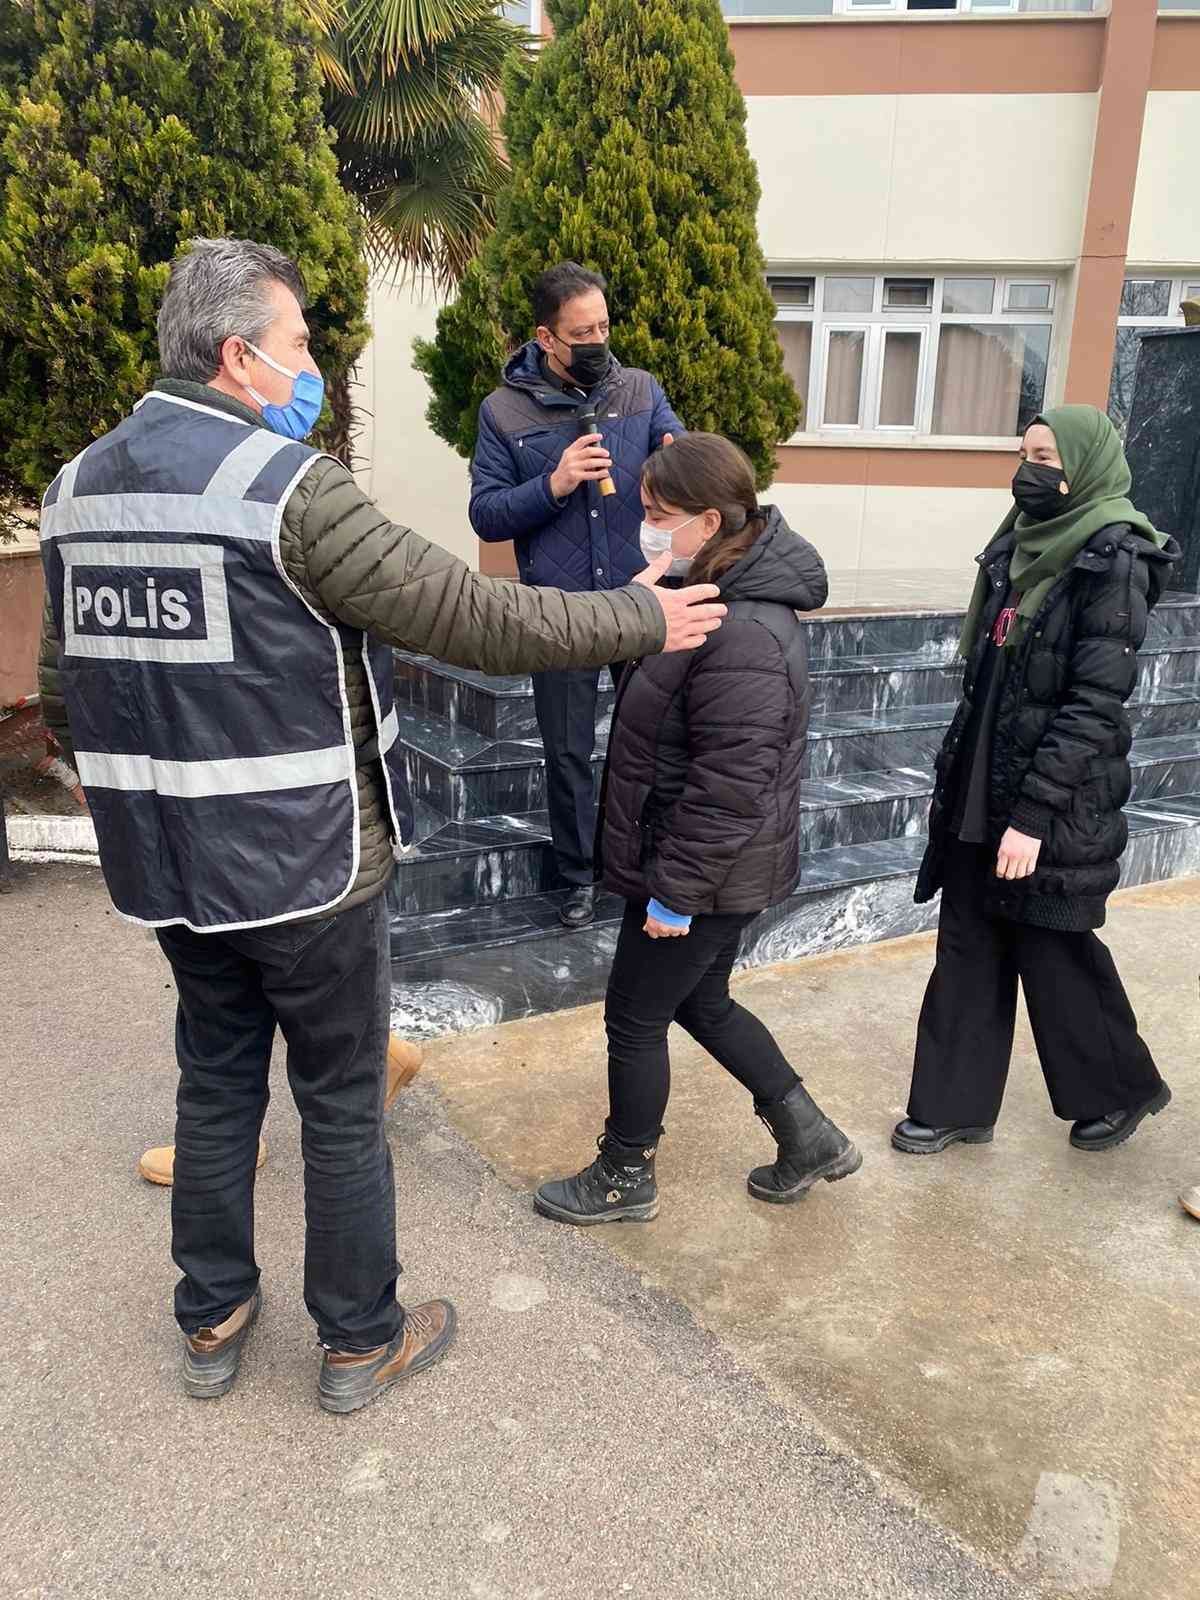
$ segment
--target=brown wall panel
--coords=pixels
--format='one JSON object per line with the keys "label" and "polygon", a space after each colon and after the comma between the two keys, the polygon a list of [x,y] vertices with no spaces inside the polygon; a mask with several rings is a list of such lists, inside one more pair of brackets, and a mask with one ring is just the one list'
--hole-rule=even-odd
{"label": "brown wall panel", "polygon": [[739,84],[746,95],[815,95],[975,93],[1089,93],[1099,87],[1104,49],[1104,17],[1035,20],[918,22],[907,19],[876,23],[780,24],[731,25],[730,33]]}
{"label": "brown wall panel", "polygon": [[1016,466],[1016,442],[1011,452],[962,449],[884,448],[829,446],[785,446],[780,449],[776,482],[799,484],[863,485],[934,488],[1002,488],[1008,485]]}
{"label": "brown wall panel", "polygon": [[1159,16],[1156,30],[1150,78],[1150,90],[1200,92],[1200,17],[1177,17]]}

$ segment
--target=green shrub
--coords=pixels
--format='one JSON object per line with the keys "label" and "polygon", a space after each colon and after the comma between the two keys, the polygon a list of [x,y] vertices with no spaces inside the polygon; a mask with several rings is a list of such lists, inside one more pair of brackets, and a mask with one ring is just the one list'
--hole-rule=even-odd
{"label": "green shrub", "polygon": [[513,175],[499,202],[497,228],[483,252],[479,271],[439,319],[436,340],[418,343],[416,361],[434,391],[428,417],[436,432],[465,455],[473,450],[478,402],[498,382],[499,355],[531,335],[529,293],[539,272],[560,259],[573,258],[606,274],[615,353],[622,362],[652,371],[690,428],[724,432],[748,452],[763,486],[773,477],[776,444],[797,427],[801,406],[783,364],[756,226],[759,183],[746,143],[744,101],[735,81],[725,22],[717,0],[547,0],[556,35],[531,68],[515,62],[507,75],[503,128]]}
{"label": "green shrub", "polygon": [[155,320],[170,261],[191,236],[241,235],[273,244],[298,261],[310,288],[315,354],[331,384],[349,369],[365,344],[366,271],[361,256],[361,226],[354,203],[339,184],[310,31],[287,0],[36,0],[0,0],[0,341],[0,479],[27,495],[38,496],[59,465],[118,422],[151,384],[157,369]]}

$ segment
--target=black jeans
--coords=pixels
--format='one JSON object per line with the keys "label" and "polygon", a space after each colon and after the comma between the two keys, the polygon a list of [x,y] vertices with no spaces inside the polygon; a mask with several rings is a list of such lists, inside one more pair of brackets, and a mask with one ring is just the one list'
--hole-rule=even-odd
{"label": "black jeans", "polygon": [[386,897],[382,897],[319,921],[218,934],[172,927],[159,930],[159,942],[173,969],[178,995],[176,1043],[179,1071],[172,1219],[174,1260],[183,1273],[175,1295],[176,1317],[185,1334],[220,1323],[253,1294],[261,1275],[255,1260],[253,1200],[258,1136],[268,1102],[268,1068],[277,1024],[287,1043],[288,1080],[301,1116],[305,1185],[305,1300],[324,1344],[342,1350],[367,1350],[394,1338],[404,1323],[396,1296],[395,1206],[392,1161],[383,1122],[390,1001],[390,973]]}
{"label": "black jeans", "polygon": [[695,916],[687,937],[651,939],[643,932],[647,903],[631,901],[626,905],[606,994],[605,1023],[608,1037],[610,1109],[605,1131],[627,1146],[648,1145],[659,1137],[671,1086],[667,1031],[673,1019],[687,1031],[763,1105],[783,1099],[799,1080],[764,1023],[730,998],[728,983],[742,931],[756,914]]}
{"label": "black jeans", "polygon": [[1064,1121],[1088,1120],[1142,1103],[1162,1085],[1107,947],[1091,932],[1059,932],[986,916],[981,909],[986,878],[996,868],[993,850],[952,839],[947,850],[936,959],[919,1021],[914,1072],[908,1108],[909,1117],[932,1127],[992,1125],[999,1113],[1010,1062],[1020,981],[1053,1109]]}
{"label": "black jeans", "polygon": [[[600,669],[554,670],[532,673],[534,703],[546,761],[547,806],[557,868],[562,879],[571,886],[589,885],[594,881],[593,856],[596,825],[592,762],[596,739],[595,727]],[[609,668],[615,684],[620,684],[621,664]]]}

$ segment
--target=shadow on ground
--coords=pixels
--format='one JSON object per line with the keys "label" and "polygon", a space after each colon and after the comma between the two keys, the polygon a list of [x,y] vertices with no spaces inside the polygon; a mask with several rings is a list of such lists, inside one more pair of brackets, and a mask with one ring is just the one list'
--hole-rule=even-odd
{"label": "shadow on ground", "polygon": [[[1073,1152],[1050,1109],[1024,1022],[995,1144],[920,1159],[891,1152],[887,1132],[904,1110],[915,1019],[933,951],[928,936],[755,972],[738,979],[735,993],[770,1025],[815,1095],[860,1144],[866,1159],[861,1173],[792,1207],[765,1207],[746,1196],[744,1176],[771,1148],[742,1091],[680,1030],[672,1030],[674,1088],[659,1159],[662,1211],[656,1223],[574,1231],[537,1219],[541,1233],[570,1232],[581,1256],[607,1250],[682,1305],[791,1412],[811,1415],[859,1459],[894,1478],[938,1521],[1044,1594],[1175,1600],[1196,1594],[1200,1557],[1200,1227],[1177,1207],[1177,1190],[1200,1179],[1196,987],[1200,881],[1136,891],[1117,901],[1108,935],[1175,1103],[1124,1147],[1101,1156]],[[432,1049],[429,1069],[458,1128],[518,1191],[585,1164],[604,1117],[604,1051],[598,1006],[442,1041]]]}

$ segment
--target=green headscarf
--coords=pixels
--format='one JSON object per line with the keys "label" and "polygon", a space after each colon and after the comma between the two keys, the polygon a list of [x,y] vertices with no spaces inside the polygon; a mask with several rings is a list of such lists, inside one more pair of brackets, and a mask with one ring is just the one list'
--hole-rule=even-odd
{"label": "green headscarf", "polygon": [[[1100,529],[1116,523],[1127,523],[1161,548],[1168,541],[1127,498],[1131,477],[1119,436],[1107,415],[1088,405],[1066,405],[1050,409],[1033,420],[1053,430],[1069,490],[1059,514],[1047,520],[1034,520],[1013,506],[992,541],[1014,529],[1016,540],[1010,571],[1012,585],[1020,596],[1016,624],[1009,634],[1007,648],[1015,647],[1031,618],[1036,615],[1051,587]],[[989,596],[989,580],[986,571],[980,570],[960,641],[960,654],[969,659],[976,642],[982,616]]]}

